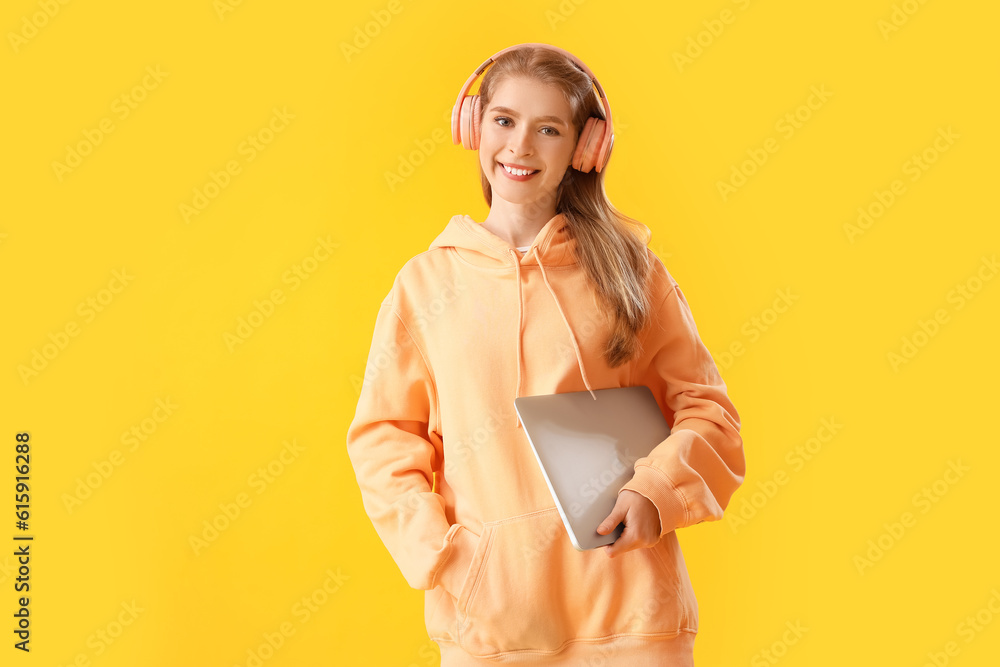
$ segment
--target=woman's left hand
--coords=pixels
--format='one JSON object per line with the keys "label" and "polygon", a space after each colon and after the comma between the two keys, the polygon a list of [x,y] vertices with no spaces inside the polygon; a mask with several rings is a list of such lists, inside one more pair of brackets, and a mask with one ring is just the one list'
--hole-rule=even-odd
{"label": "woman's left hand", "polygon": [[611,513],[597,528],[597,532],[603,535],[611,532],[619,523],[624,522],[625,526],[619,538],[612,544],[606,546],[606,554],[611,558],[633,549],[650,547],[656,544],[660,538],[660,521],[657,508],[651,501],[641,494],[630,489],[624,489],[618,495],[616,504]]}

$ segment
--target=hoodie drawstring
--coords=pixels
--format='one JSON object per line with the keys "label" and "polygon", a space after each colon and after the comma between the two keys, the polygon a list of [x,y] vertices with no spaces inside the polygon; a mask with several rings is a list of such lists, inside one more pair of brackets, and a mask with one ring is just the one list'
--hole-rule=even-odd
{"label": "hoodie drawstring", "polygon": [[[522,363],[521,340],[522,335],[523,297],[521,285],[520,263],[515,253],[512,249],[510,252],[514,260],[518,295],[518,312],[517,335],[517,382],[515,392],[515,399],[520,396],[521,390],[521,367]],[[520,427],[520,420],[515,409],[515,427]]]}
{"label": "hoodie drawstring", "polygon": [[[538,253],[535,251],[535,259],[538,264],[542,274],[543,280],[553,299],[568,331],[573,345],[584,384],[594,400],[596,400],[596,396],[587,378],[581,352],[576,337],[559,301],[547,278],[545,270]],[[518,372],[515,398],[520,397],[521,385],[521,367],[522,363],[521,334],[523,315],[523,308],[520,269],[520,262],[515,252],[510,251],[515,263],[516,277],[518,289],[518,317],[517,340]],[[516,416],[515,410],[516,425],[520,427],[520,421]],[[533,245],[529,252],[537,247]]]}

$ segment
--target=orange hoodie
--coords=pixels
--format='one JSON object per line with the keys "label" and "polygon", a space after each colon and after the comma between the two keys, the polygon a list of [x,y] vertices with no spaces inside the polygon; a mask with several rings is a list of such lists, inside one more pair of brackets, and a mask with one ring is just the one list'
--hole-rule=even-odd
{"label": "orange hoodie", "polygon": [[[454,216],[429,248],[404,264],[378,312],[362,389],[346,442],[367,514],[409,585],[425,591],[425,624],[430,637],[440,646],[443,666],[509,663],[595,665],[691,665],[698,606],[674,529],[719,518],[745,475],[739,417],[710,354],[701,341],[684,294],[651,249],[653,322],[641,332],[642,354],[614,369],[600,355],[611,324],[577,259],[564,215],[558,214],[545,224],[523,255],[468,216]],[[572,546],[513,406],[517,396],[567,392],[644,384],[650,387],[673,432],[647,456],[635,462],[635,476],[624,486],[650,499],[659,513],[662,537],[654,547],[634,549],[610,560],[602,548],[581,552]]]}

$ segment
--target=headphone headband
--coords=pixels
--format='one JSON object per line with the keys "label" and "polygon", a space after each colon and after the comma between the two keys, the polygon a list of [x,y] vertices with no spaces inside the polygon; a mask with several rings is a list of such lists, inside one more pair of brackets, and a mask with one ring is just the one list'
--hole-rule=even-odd
{"label": "headphone headband", "polygon": [[610,105],[603,88],[590,68],[575,56],[564,49],[545,43],[522,43],[502,49],[488,58],[475,70],[462,87],[453,109],[451,125],[453,144],[462,144],[459,120],[464,100],[476,79],[484,72],[487,67],[499,57],[509,51],[527,46],[549,49],[565,56],[585,73],[590,79],[604,110],[605,118],[600,146],[606,146],[604,160],[595,165],[598,172],[607,164],[614,137],[611,110]]}

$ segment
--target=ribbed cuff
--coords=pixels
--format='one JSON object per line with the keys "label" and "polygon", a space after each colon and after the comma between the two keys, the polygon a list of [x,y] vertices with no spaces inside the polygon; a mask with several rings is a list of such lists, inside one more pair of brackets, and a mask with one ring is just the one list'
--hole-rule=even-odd
{"label": "ribbed cuff", "polygon": [[632,479],[622,487],[639,493],[648,499],[656,506],[659,515],[661,531],[660,536],[665,535],[679,527],[686,525],[687,509],[682,498],[666,476],[652,466],[639,464]]}
{"label": "ribbed cuff", "polygon": [[434,582],[435,586],[439,585],[454,598],[458,600],[463,584],[467,578],[473,555],[478,544],[479,537],[465,526],[456,523],[451,526],[445,538],[450,547],[448,555],[438,570]]}

